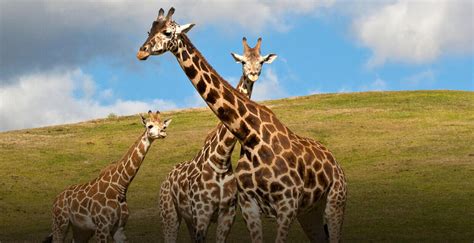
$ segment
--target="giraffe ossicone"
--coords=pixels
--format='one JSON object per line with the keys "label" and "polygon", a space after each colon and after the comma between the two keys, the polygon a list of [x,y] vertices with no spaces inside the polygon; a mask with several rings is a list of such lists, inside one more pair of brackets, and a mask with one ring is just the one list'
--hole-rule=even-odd
{"label": "giraffe ossicone", "polygon": [[172,20],[173,8],[165,18],[159,18],[153,24],[147,39],[137,54],[137,58],[144,60],[150,55],[159,55],[167,51],[173,52],[179,64],[200,95],[213,112],[230,132],[241,142],[242,148],[235,172],[238,188],[239,206],[253,242],[263,242],[261,214],[276,217],[277,227],[276,242],[285,242],[292,223],[296,218],[311,241],[326,241],[325,228],[326,222],[330,242],[336,242],[340,240],[347,194],[347,187],[344,172],[330,151],[320,143],[312,139],[299,136],[286,127],[269,108],[252,101],[235,89],[218,74],[186,36],[185,31],[177,32],[182,27]]}
{"label": "giraffe ossicone", "polygon": [[98,242],[107,242],[110,237],[116,242],[126,242],[126,237],[124,231],[124,227],[127,222],[129,214],[126,198],[126,193],[130,184],[136,175],[153,141],[157,139],[164,139],[167,135],[166,130],[172,119],[161,120],[159,112],[154,113],[149,110],[147,118],[140,114],[142,123],[145,128],[145,130],[118,162],[109,165],[100,172],[99,176],[87,183],[69,186],[58,195],[54,201],[52,211],[53,224],[52,225],[52,233],[44,242],[64,242],[69,228],[73,228],[73,237],[75,242],[86,242],[94,236]]}

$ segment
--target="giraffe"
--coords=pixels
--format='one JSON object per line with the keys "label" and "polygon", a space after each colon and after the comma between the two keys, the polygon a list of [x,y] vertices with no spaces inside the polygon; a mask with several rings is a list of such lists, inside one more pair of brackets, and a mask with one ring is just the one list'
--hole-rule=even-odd
{"label": "giraffe", "polygon": [[180,25],[171,19],[175,8],[171,8],[165,17],[163,8],[159,12],[158,17],[153,23],[147,39],[137,52],[138,60],[145,60],[151,55],[159,55],[169,51],[175,55],[179,64],[205,102],[232,134],[240,141],[242,148],[234,174],[237,180],[239,205],[244,219],[253,242],[262,242],[261,214],[276,218],[277,226],[276,242],[285,242],[292,222],[297,219],[308,238],[313,242],[326,240],[324,221],[327,225],[329,242],[336,242],[340,240],[347,194],[347,188],[344,172],[330,151],[320,143],[312,139],[299,136],[286,127],[269,108],[252,101],[236,90],[218,74],[191,42],[186,34],[195,24]]}
{"label": "giraffe", "polygon": [[[192,160],[183,162],[175,166],[161,185],[160,192],[159,204],[165,240],[165,242],[172,243],[177,241],[177,236],[181,219],[186,222],[191,238],[196,241],[204,241],[209,224],[211,220],[217,220],[216,242],[225,242],[235,217],[235,208],[237,200],[237,186],[231,163],[231,156],[237,140],[221,122],[208,135],[201,150],[195,156]],[[260,50],[262,38],[259,38],[255,47],[250,49],[245,36],[242,41],[244,52],[242,56],[234,53],[230,53],[238,63],[242,63],[243,73],[237,87],[240,92],[249,97],[251,96],[253,85],[260,75],[263,63],[271,63],[277,56],[273,54],[261,56]]]}
{"label": "giraffe", "polygon": [[109,165],[101,171],[98,177],[87,183],[76,185],[72,185],[60,193],[55,199],[52,210],[53,220],[52,229],[52,233],[44,242],[64,242],[69,228],[72,225],[74,242],[86,242],[93,236],[100,242],[107,242],[109,237],[112,237],[115,242],[126,242],[126,237],[124,231],[124,227],[127,221],[129,214],[126,198],[126,194],[128,187],[136,175],[145,156],[153,141],[157,139],[161,139],[167,137],[166,130],[172,119],[161,121],[159,111],[155,113],[148,111],[149,119],[145,119],[141,114],[142,123],[146,127],[143,133],[128,150],[126,154],[117,162]]}

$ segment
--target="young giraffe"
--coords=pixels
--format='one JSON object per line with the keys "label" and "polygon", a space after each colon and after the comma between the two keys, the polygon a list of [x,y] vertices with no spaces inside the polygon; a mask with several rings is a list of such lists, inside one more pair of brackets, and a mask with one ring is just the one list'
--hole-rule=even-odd
{"label": "young giraffe", "polygon": [[242,145],[241,155],[235,172],[239,194],[239,204],[253,242],[262,242],[261,213],[275,217],[278,225],[276,242],[285,242],[291,223],[297,218],[311,242],[325,240],[324,219],[327,223],[330,242],[340,241],[346,198],[346,180],[342,169],[330,151],[320,143],[308,138],[300,137],[284,126],[271,110],[250,100],[232,87],[211,67],[185,34],[195,25],[189,24],[180,26],[171,19],[174,9],[172,7],[165,18],[161,9],[157,20],[153,22],[148,38],[139,50],[136,57],[140,60],[145,60],[151,55],[160,55],[169,50],[174,54],[183,70],[206,103],[227,128],[238,138]]}
{"label": "young giraffe", "polygon": [[[216,242],[225,242],[235,216],[235,207],[237,200],[237,186],[231,164],[231,155],[237,140],[221,122],[210,132],[205,141],[203,147],[192,160],[181,163],[175,166],[161,186],[159,203],[164,234],[165,242],[173,243],[177,241],[177,236],[181,219],[185,220],[192,239],[204,242],[209,223],[217,217],[217,223]],[[243,74],[236,88],[250,98],[253,85],[260,75],[263,63],[271,63],[277,57],[274,53],[262,57],[260,53],[261,37],[253,49],[248,46],[246,38],[243,38],[244,56],[231,53],[235,60],[243,64]]]}
{"label": "young giraffe", "polygon": [[69,226],[72,226],[73,232],[74,242],[87,242],[94,234],[98,242],[107,242],[109,236],[113,238],[115,242],[122,242],[126,241],[126,237],[124,233],[124,227],[127,221],[129,214],[126,199],[126,194],[128,187],[137,173],[143,160],[152,142],[156,139],[166,138],[166,128],[170,124],[171,118],[162,122],[159,115],[159,112],[153,113],[149,110],[149,120],[141,116],[142,122],[146,129],[143,133],[129,149],[127,153],[116,163],[110,165],[101,171],[99,176],[90,182],[83,184],[70,186],[58,195],[54,202],[52,211],[53,217],[52,234],[44,241],[60,242],[64,242]]}

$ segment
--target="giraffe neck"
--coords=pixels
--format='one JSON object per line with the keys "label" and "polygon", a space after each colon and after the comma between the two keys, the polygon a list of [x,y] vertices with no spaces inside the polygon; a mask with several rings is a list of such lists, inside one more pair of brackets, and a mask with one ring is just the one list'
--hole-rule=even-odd
{"label": "giraffe neck", "polygon": [[[231,166],[231,156],[235,145],[238,139],[220,122],[217,127],[209,134],[206,143],[210,145],[209,153],[207,157],[209,162],[211,166],[216,172],[220,173],[224,173],[230,170]],[[237,86],[237,90],[249,98],[250,98],[253,88],[253,82],[247,79],[243,74]],[[213,140],[217,140],[216,146],[212,146],[213,144]]]}
{"label": "giraffe neck", "polygon": [[237,90],[245,96],[250,99],[253,90],[253,86],[254,82],[251,81],[243,74],[241,77],[239,82],[237,86],[236,87]]}
{"label": "giraffe neck", "polygon": [[[180,34],[177,47],[172,52],[176,57],[181,67],[192,83],[200,95],[211,109],[221,121],[239,140],[244,141],[248,138],[252,128],[245,124],[241,126],[242,121],[241,119],[244,111],[238,109],[240,108],[247,113],[245,105],[252,102],[245,95],[241,94],[236,90],[226,81],[221,77],[194,46],[185,34]],[[255,106],[255,104],[250,105]]]}
{"label": "giraffe neck", "polygon": [[[114,184],[118,185],[118,188],[121,194],[125,195],[128,187],[134,178],[138,171],[145,157],[145,156],[153,141],[147,135],[145,131],[128,150],[128,151],[117,164],[114,171],[111,172]],[[115,173],[117,173],[118,177],[114,176]]]}

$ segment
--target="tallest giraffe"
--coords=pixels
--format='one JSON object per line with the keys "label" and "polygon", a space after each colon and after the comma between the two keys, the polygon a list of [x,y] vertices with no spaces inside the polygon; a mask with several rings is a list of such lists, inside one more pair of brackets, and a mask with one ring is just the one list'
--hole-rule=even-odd
{"label": "tallest giraffe", "polygon": [[326,240],[323,221],[327,222],[330,242],[338,242],[340,239],[346,201],[346,183],[343,171],[330,151],[321,144],[311,139],[298,136],[284,125],[280,121],[271,110],[250,100],[235,89],[217,73],[190,41],[186,34],[195,24],[180,25],[171,19],[175,8],[171,8],[165,17],[163,9],[160,9],[157,19],[153,23],[147,39],[137,53],[137,59],[145,60],[151,55],[159,55],[169,51],[175,55],[179,64],[205,102],[222,122],[239,140],[242,146],[241,154],[235,171],[239,192],[239,204],[253,242],[262,242],[261,214],[276,218],[278,226],[276,242],[285,242],[292,222],[297,218],[311,242]]}

